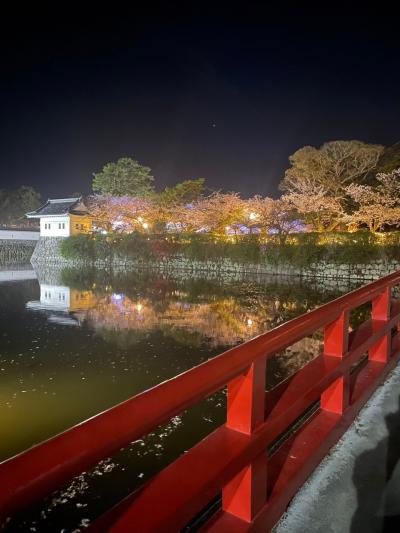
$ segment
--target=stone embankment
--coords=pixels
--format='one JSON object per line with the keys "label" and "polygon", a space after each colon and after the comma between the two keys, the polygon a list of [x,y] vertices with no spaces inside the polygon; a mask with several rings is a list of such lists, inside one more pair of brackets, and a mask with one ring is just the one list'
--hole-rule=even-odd
{"label": "stone embankment", "polygon": [[[98,267],[115,267],[129,269],[137,268],[155,270],[168,273],[178,270],[183,270],[194,273],[207,272],[221,273],[254,274],[286,276],[294,276],[313,279],[342,279],[347,280],[370,281],[384,276],[392,272],[400,269],[400,263],[396,261],[377,260],[366,264],[342,264],[322,262],[315,263],[303,268],[295,267],[284,263],[274,264],[267,261],[255,264],[247,263],[236,263],[229,259],[218,259],[211,261],[198,261],[189,259],[183,256],[174,256],[154,261],[144,261],[139,259],[135,260],[116,257],[108,261],[97,261],[92,265]],[[77,267],[93,264],[80,260],[70,260],[63,258],[60,252],[60,243],[63,238],[51,237],[41,237],[32,256],[31,261],[33,265],[66,266]]]}
{"label": "stone embankment", "polygon": [[29,262],[36,245],[36,241],[28,240],[8,240],[0,239],[0,264],[19,264]]}

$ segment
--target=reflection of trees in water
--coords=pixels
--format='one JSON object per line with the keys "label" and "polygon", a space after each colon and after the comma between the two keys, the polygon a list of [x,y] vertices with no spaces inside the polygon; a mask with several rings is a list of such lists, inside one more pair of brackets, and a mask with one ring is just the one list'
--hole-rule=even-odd
{"label": "reflection of trees in water", "polygon": [[211,279],[189,277],[185,279],[179,279],[170,275],[145,271],[123,272],[109,272],[95,269],[83,271],[76,269],[64,269],[61,275],[62,283],[69,287],[83,290],[95,288],[98,292],[105,292],[106,288],[112,288],[112,292],[123,293],[134,300],[140,297],[149,299],[153,302],[173,298],[194,302],[204,301],[208,303],[212,299],[219,299],[223,297],[233,297],[243,305],[255,306],[267,298],[289,303],[294,303],[303,308],[308,309],[337,297],[342,293],[338,290],[322,290],[316,287],[309,281],[302,283],[295,278],[278,279],[274,278],[234,281],[226,280],[223,276]]}
{"label": "reflection of trees in water", "polygon": [[[77,278],[81,289],[84,285],[82,279],[96,291],[97,305],[85,313],[87,320],[104,339],[123,348],[139,343],[152,331],[162,331],[163,335],[172,339],[180,345],[194,347],[204,344],[213,348],[228,347],[250,339],[283,323],[340,295],[339,291],[322,291],[312,286],[310,282],[303,283],[277,281],[266,283],[248,280],[232,282],[226,282],[222,279],[174,279],[160,273],[136,272],[109,274],[97,271],[83,273],[69,270],[67,278],[70,284]],[[318,332],[311,337],[305,338],[269,361],[269,383],[277,383],[303,366],[321,352],[322,342],[322,332]],[[361,320],[362,316],[357,316],[357,323]]]}
{"label": "reflection of trees in water", "polygon": [[232,345],[248,339],[265,330],[263,317],[250,312],[238,304],[233,298],[220,300],[209,303],[189,303],[182,301],[165,301],[163,306],[155,305],[149,300],[132,301],[128,296],[118,294],[118,300],[115,300],[115,295],[107,295],[97,299],[97,305],[85,313],[86,318],[91,326],[101,333],[103,337],[107,337],[107,331],[118,332],[118,337],[124,337],[123,345],[130,341],[135,343],[144,338],[147,333],[157,329],[162,330],[165,335],[172,337],[182,344],[197,345],[204,341],[211,347]]}
{"label": "reflection of trees in water", "polygon": [[[140,343],[152,331],[158,330],[181,345],[195,347],[204,344],[213,348],[231,346],[250,339],[337,296],[334,292],[322,293],[307,286],[291,284],[287,285],[276,283],[265,285],[254,282],[218,283],[214,280],[186,280],[180,281],[146,275],[142,278],[129,276],[125,278],[120,276],[112,280],[104,280],[104,289],[96,283],[94,289],[98,292],[96,305],[85,314],[89,323],[105,340],[124,348]],[[322,332],[317,332],[314,336],[303,339],[270,361],[269,382],[275,383],[299,369],[321,352]]]}
{"label": "reflection of trees in water", "polygon": [[[313,286],[309,280],[302,283],[294,280],[261,282],[249,280],[226,282],[223,278],[205,279],[179,279],[148,271],[108,274],[97,270],[84,272],[68,270],[68,279],[71,284],[76,277],[82,287],[82,275],[87,286],[94,283],[96,292],[103,293],[98,306],[90,311],[88,318],[100,335],[105,339],[125,349],[143,340],[150,331],[158,330],[181,345],[194,347],[206,344],[213,348],[228,347],[247,340],[339,296],[340,290],[322,290]],[[321,352],[323,332],[316,332],[313,336],[302,340],[271,360],[269,366],[269,382],[275,383],[299,369]],[[350,323],[353,329],[369,317],[370,309],[365,305],[351,312]],[[127,308],[124,313],[103,296],[106,291],[109,295],[111,290],[125,295]],[[140,302],[143,307],[140,319],[135,314],[135,303]]]}
{"label": "reflection of trees in water", "polygon": [[293,374],[304,366],[322,352],[323,345],[322,332],[316,332],[315,334],[300,340],[288,348],[283,352],[270,359],[267,369],[267,380],[268,388],[272,387],[279,383]]}

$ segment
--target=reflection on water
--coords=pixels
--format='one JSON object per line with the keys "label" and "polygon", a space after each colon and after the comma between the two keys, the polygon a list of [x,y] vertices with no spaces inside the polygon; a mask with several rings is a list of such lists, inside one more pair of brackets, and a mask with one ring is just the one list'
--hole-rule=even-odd
{"label": "reflection on water", "polygon": [[[245,341],[336,296],[350,287],[318,287],[309,282],[302,284],[297,281],[268,278],[238,280],[178,278],[140,272],[118,273],[73,270],[37,272],[37,282],[32,271],[26,270],[26,276],[4,276],[0,288],[0,425],[2,432],[0,443],[0,460],[7,458],[98,412],[212,357],[235,344]],[[132,444],[90,472],[77,478],[72,485],[31,510],[13,519],[6,530],[72,531],[141,483],[221,423],[225,415],[225,394],[221,391],[143,439]],[[268,383],[271,387],[318,354],[321,347],[321,337],[318,333],[312,337],[304,339],[268,364]]]}

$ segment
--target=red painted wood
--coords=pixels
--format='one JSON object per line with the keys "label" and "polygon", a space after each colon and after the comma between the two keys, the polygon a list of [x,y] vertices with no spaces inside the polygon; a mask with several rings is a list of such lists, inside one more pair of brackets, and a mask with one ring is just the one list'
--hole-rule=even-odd
{"label": "red painted wood", "polygon": [[[390,320],[391,298],[391,286],[387,286],[381,293],[372,300],[372,311],[371,315],[373,320],[386,322]],[[376,344],[372,345],[369,351],[369,359],[376,361],[386,362],[389,357],[391,349],[391,332],[389,332],[381,338]]]}
{"label": "red painted wood", "polygon": [[231,514],[248,522],[252,521],[258,512],[262,509],[266,502],[267,496],[267,455],[265,450],[254,459],[228,483],[223,487],[222,504],[222,509],[227,513]]}
{"label": "red painted wood", "polygon": [[[95,531],[158,531],[176,531],[187,523],[213,498],[223,491],[223,510],[214,517],[205,528],[214,531],[267,531],[279,517],[294,494],[333,444],[338,440],[369,396],[398,361],[400,344],[398,333],[392,339],[392,329],[400,327],[400,304],[390,300],[391,286],[400,283],[400,271],[368,285],[291,321],[147,391],[5,462],[0,465],[0,519],[24,507],[55,489],[133,440],[141,437],[180,412],[227,385],[228,389],[228,410],[226,423],[157,475],[136,494],[130,496],[91,527]],[[265,394],[265,360],[321,328],[325,330],[325,352],[271,392]],[[265,450],[281,435],[320,397],[321,407],[311,420],[302,426],[273,456],[266,460]],[[372,318],[355,331],[348,334],[348,315],[350,310],[368,301],[372,301]],[[350,367],[358,361],[369,350],[369,361],[349,377]]]}
{"label": "red painted wood", "polygon": [[349,405],[350,389],[350,379],[347,371],[346,375],[340,377],[331,384],[321,395],[321,408],[327,411],[335,413],[342,414]]}
{"label": "red painted wood", "polygon": [[[326,326],[324,332],[324,353],[328,355],[337,357],[342,359],[347,355],[349,342],[349,310],[344,310],[336,321]],[[350,389],[349,368],[346,368],[342,375],[327,387],[321,395],[320,402],[321,408],[330,412],[342,414],[349,404]]]}
{"label": "red painted wood", "polygon": [[[386,373],[378,373],[372,380],[368,379],[367,387],[363,389],[362,394],[354,402],[353,406],[347,410],[345,418],[337,414],[321,410],[319,419],[332,422],[331,433],[326,433],[327,439],[317,454],[311,453],[310,458],[293,480],[289,482],[283,492],[274,488],[274,500],[269,500],[249,525],[249,531],[267,531],[277,520],[296,491],[307,478],[315,467],[337,441],[350,424],[363,404],[398,359],[398,354],[391,359],[391,365],[379,367]],[[146,509],[150,509],[158,494],[163,494],[167,498],[163,503],[172,514],[177,518],[179,508],[181,513],[187,511],[187,504],[181,500],[187,496],[187,489],[171,494],[168,490],[174,477],[179,479],[178,471],[187,472],[189,467],[183,465],[189,454],[185,454],[173,464],[153,479],[151,486],[145,487],[128,512],[122,514],[115,527],[108,531],[120,533],[127,530],[134,520],[139,520],[138,525],[145,531],[176,531],[186,523],[186,516],[177,525],[170,522],[166,515],[162,514],[162,521],[166,529],[162,529],[157,517],[150,516]],[[280,432],[280,428],[288,426],[281,421],[284,415],[282,411],[279,416],[275,416],[268,420],[256,431],[247,437],[247,442],[241,442],[250,456],[256,456],[272,442]],[[303,428],[297,433],[298,441],[304,449],[304,454],[309,448],[313,449],[315,426],[312,426],[309,439],[304,437]],[[233,471],[240,469],[239,457],[243,460],[244,450],[240,451],[240,447],[235,449],[236,457],[230,456]],[[221,525],[211,521],[213,531],[218,531],[224,533],[225,518]],[[302,399],[298,398],[298,413],[292,412],[292,423],[303,410]],[[214,481],[220,486],[224,484],[224,475],[218,470],[218,478]],[[276,483],[276,475],[271,471],[271,486]],[[197,512],[204,507],[204,499],[197,505]],[[246,520],[234,522],[242,528]],[[200,461],[192,455],[191,460],[197,465]],[[205,495],[204,486],[200,485],[199,493]],[[165,479],[165,472],[169,470],[170,480]],[[216,451],[215,444],[211,442],[210,450]],[[209,501],[213,496],[209,492],[207,496]],[[234,431],[230,435],[241,435]],[[214,485],[214,496],[218,490]],[[342,364],[350,364],[345,359]],[[268,464],[268,469],[272,463],[271,459]],[[226,517],[227,513],[218,515]],[[206,475],[202,469],[202,476]],[[257,525],[260,521],[260,530]],[[207,527],[203,528],[208,531]]]}
{"label": "red painted wood", "polygon": [[391,298],[391,285],[387,285],[381,293],[379,293],[376,297],[372,299],[372,311],[371,315],[373,320],[381,320],[385,321],[390,318]]}
{"label": "red painted wood", "polygon": [[[259,426],[264,423],[265,409],[266,374],[266,356],[255,360],[246,373],[229,382],[227,389],[228,394],[227,401],[227,417],[226,426],[237,431],[250,434]],[[262,508],[266,501],[267,479],[267,460],[266,453],[261,453],[229,482],[223,487],[222,496],[222,504],[223,510],[247,521],[251,521],[257,512]]]}
{"label": "red painted wood", "polygon": [[364,391],[370,387],[372,382],[373,384],[384,371],[385,367],[384,363],[376,361],[369,361],[362,370],[354,375],[353,381],[351,389],[351,402],[352,404],[358,400],[364,393]]}
{"label": "red painted wood", "polygon": [[[335,357],[320,355],[313,360],[299,371],[293,376],[281,384],[274,390],[267,394],[267,405],[273,401],[275,406],[269,408],[269,422],[274,421],[275,424],[279,424],[278,420],[281,416],[284,421],[282,425],[287,427],[310,405],[317,400],[325,389],[340,376],[343,368],[341,360]],[[290,412],[295,409],[295,416]]]}
{"label": "red painted wood", "polygon": [[[266,424],[264,424],[261,431],[252,433],[251,440],[242,440],[244,448],[237,448],[238,457],[242,454],[244,449],[250,446],[256,446],[252,453],[262,453],[285,429],[289,425],[297,419],[308,405],[318,398],[325,385],[329,369],[338,369],[341,361],[332,357],[325,357],[323,361],[313,361],[302,370],[308,377],[302,381],[307,382],[309,377],[305,400],[299,392],[298,385],[298,372],[294,377],[288,388],[288,395],[279,403]],[[191,492],[187,490],[178,493],[169,491],[167,487],[172,483],[171,478],[165,478],[170,469],[166,469],[153,480],[151,487],[144,487],[141,498],[151,501],[153,494],[169,493],[166,500],[169,509],[188,509],[188,501],[183,499]],[[192,466],[188,464],[189,458],[195,465],[203,464],[201,458],[197,456],[199,447],[207,445],[208,438],[213,440],[209,445],[210,449],[224,454],[223,450],[216,450],[216,442],[211,435],[175,462],[173,466],[174,470],[171,475],[178,477],[186,475],[187,471],[193,471]],[[217,478],[212,495],[208,494],[205,501],[198,502],[198,511],[217,493],[224,479],[220,470],[212,471],[208,469],[201,469],[200,473],[207,481],[192,478],[200,493],[205,494],[204,486],[209,484],[215,474]],[[125,503],[124,508],[119,510],[114,510],[114,519],[109,515],[103,518],[109,527],[116,517],[120,517],[126,509]],[[140,501],[135,501],[136,516],[146,516],[144,508],[139,507]],[[245,463],[236,463],[236,469],[232,472],[237,473],[247,464],[245,459]],[[162,518],[164,523],[171,526],[164,514]],[[170,498],[179,499],[179,502],[172,503]],[[186,522],[186,514],[180,526],[182,527]],[[227,459],[233,462],[236,458],[232,456]],[[314,377],[316,380],[319,374],[318,384],[314,382]],[[97,529],[93,531],[105,531],[106,529]],[[225,450],[227,443],[222,443]],[[144,504],[151,506],[151,502]],[[321,370],[325,367],[325,373]],[[309,366],[312,370],[310,373]]]}
{"label": "red painted wood", "polygon": [[246,372],[230,381],[227,387],[227,418],[226,425],[231,428],[241,432],[249,434],[258,426],[264,422],[265,404],[266,376],[266,357],[262,357],[253,362]]}
{"label": "red painted wood", "polygon": [[348,351],[349,333],[349,310],[344,310],[341,314],[338,319],[327,325],[324,330],[324,353],[327,355],[342,357]]}
{"label": "red painted wood", "polygon": [[391,333],[389,332],[372,346],[369,350],[369,359],[375,361],[387,362],[389,358],[391,346],[390,347],[391,341]]}
{"label": "red painted wood", "polygon": [[148,483],[139,492],[131,505],[109,530],[118,533],[129,531],[134,523],[137,532],[167,532],[178,531],[214,497],[219,493],[222,484],[227,483],[250,462],[254,451],[255,440],[240,432],[222,426],[182,456],[174,463],[163,470]]}
{"label": "red painted wood", "polygon": [[[372,335],[377,332],[379,339],[380,334],[379,327],[377,331],[375,323],[372,319],[368,319],[355,330],[351,331],[349,335],[349,351],[352,353],[356,353],[365,352],[370,342]],[[385,323],[379,322],[379,326],[385,328]]]}
{"label": "red painted wood", "polygon": [[206,532],[209,533],[225,532],[234,533],[246,533],[253,530],[254,524],[242,520],[235,516],[222,511],[217,513],[212,517],[204,527],[200,529],[200,533]]}
{"label": "red painted wood", "polygon": [[[374,372],[363,369],[360,374],[364,373],[369,375],[368,379],[361,379],[365,385],[362,392],[342,416],[322,410],[317,413],[275,454],[269,459],[269,481],[272,488],[268,501],[251,524],[237,521],[232,523],[232,530],[238,533],[251,532],[264,533],[271,530],[285,510],[290,501],[315,468],[348,428],[356,417],[360,409],[379,385],[398,362],[400,353],[393,354],[388,364],[371,363],[374,368]],[[229,518],[223,513],[218,513],[202,530],[201,532],[224,533],[229,522]],[[380,365],[380,372],[376,371]]]}

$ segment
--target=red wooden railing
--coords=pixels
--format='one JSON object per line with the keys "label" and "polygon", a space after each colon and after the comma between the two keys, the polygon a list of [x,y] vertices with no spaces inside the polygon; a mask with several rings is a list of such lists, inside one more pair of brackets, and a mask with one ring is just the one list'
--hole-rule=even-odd
{"label": "red wooden railing", "polygon": [[[399,342],[400,304],[391,298],[392,288],[400,282],[400,271],[339,298],[228,351],[215,358],[136,396],[25,452],[0,464],[0,519],[7,517],[58,488],[77,475],[211,394],[227,386],[228,393],[226,422],[157,475],[140,489],[96,521],[89,529],[96,531],[126,532],[131,531],[149,532],[176,531],[182,528],[214,498],[222,493],[222,507],[203,526],[203,531],[222,532],[267,531],[276,523],[292,497],[332,446],[349,426],[364,403],[399,360]],[[267,394],[265,381],[267,360],[277,353],[322,328],[324,329],[324,351],[302,369]],[[351,310],[372,301],[371,318],[349,334],[349,314]],[[304,413],[317,402],[317,409],[305,420]],[[286,439],[282,438],[296,422],[296,428]],[[358,364],[366,353],[368,357],[364,364]],[[274,453],[268,452],[274,442]]]}

